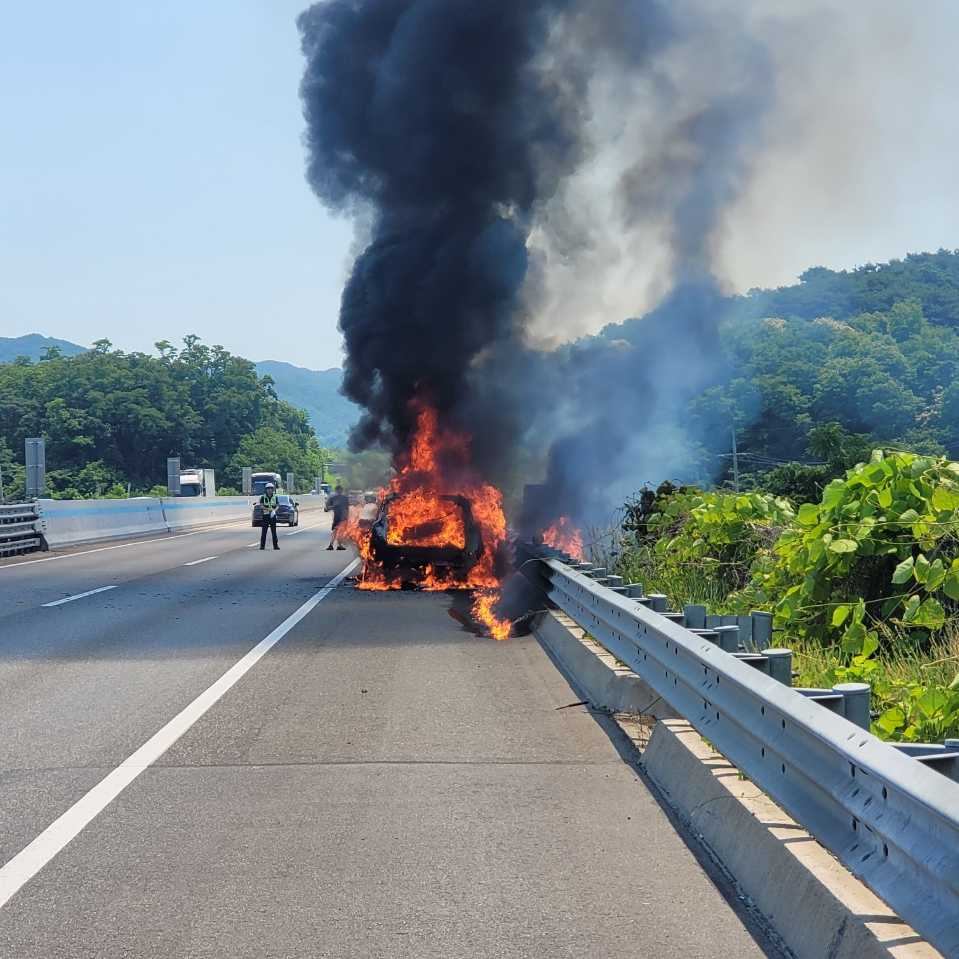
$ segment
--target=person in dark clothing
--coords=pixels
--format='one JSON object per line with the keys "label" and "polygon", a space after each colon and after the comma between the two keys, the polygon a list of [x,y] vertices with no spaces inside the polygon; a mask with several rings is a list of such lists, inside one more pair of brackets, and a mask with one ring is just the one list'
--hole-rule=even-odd
{"label": "person in dark clothing", "polygon": [[276,514],[278,504],[274,484],[266,484],[265,493],[260,497],[259,502],[261,509],[261,529],[260,550],[264,550],[268,527],[272,534],[273,550],[279,550],[277,531]]}
{"label": "person in dark clothing", "polygon": [[349,518],[349,499],[343,492],[342,485],[337,485],[334,495],[329,497],[326,504],[325,511],[333,511],[331,539],[327,549],[332,551],[334,547],[339,550],[346,550],[345,546],[340,542],[338,530]]}

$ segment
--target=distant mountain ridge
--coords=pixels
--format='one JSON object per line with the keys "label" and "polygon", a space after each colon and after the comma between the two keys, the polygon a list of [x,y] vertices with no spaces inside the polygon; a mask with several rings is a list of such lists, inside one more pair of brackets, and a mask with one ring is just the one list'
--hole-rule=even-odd
{"label": "distant mountain ridge", "polygon": [[277,395],[282,399],[307,412],[312,426],[321,445],[332,448],[345,448],[350,428],[359,420],[360,408],[339,393],[343,375],[342,369],[336,368],[319,371],[301,367],[282,361],[269,360],[256,363],[257,372],[262,376],[269,375],[273,379]]}
{"label": "distant mountain ridge", "polygon": [[48,347],[58,347],[65,356],[71,356],[86,352],[88,348],[65,340],[46,336],[36,333],[15,337],[0,337],[0,363],[15,361],[19,357],[24,356],[34,361],[39,360]]}

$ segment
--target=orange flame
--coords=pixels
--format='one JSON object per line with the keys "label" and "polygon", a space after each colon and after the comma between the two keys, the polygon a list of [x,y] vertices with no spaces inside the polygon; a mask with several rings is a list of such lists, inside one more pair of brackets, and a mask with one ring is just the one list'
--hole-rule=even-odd
{"label": "orange flame", "polygon": [[[427,566],[416,584],[419,589],[440,591],[451,588],[479,589],[472,607],[474,617],[486,625],[497,640],[509,636],[510,622],[497,617],[494,612],[500,583],[495,571],[496,556],[506,538],[506,522],[501,492],[479,478],[471,467],[469,437],[440,426],[436,411],[425,404],[417,403],[417,428],[406,456],[402,458],[389,488],[380,491],[380,500],[391,495],[387,541],[391,545],[464,548],[468,543],[462,507],[447,497],[458,496],[466,499],[482,540],[482,551],[477,562],[463,577],[444,567]],[[401,589],[402,582],[394,579],[373,554],[371,531],[360,527],[352,514],[342,535],[355,543],[366,564],[358,587],[367,590]]]}
{"label": "orange flame", "polygon": [[442,498],[436,491],[428,489],[415,489],[391,502],[387,540],[391,545],[414,544],[426,547],[454,547],[462,550],[466,544],[466,533],[462,511],[456,503]]}
{"label": "orange flame", "polygon": [[541,534],[542,541],[546,545],[566,553],[575,559],[580,561],[584,559],[584,551],[582,535],[580,531],[567,516],[562,516]]}
{"label": "orange flame", "polygon": [[488,627],[491,635],[496,640],[501,641],[509,638],[512,625],[511,620],[500,618],[496,615],[494,608],[500,597],[499,591],[494,590],[477,592],[472,607],[473,616]]}

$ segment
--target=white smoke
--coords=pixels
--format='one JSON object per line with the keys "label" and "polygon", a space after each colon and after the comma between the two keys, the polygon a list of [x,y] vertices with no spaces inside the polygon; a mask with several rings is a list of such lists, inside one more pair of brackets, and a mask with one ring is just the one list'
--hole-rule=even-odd
{"label": "white smoke", "polygon": [[[959,146],[953,91],[959,87],[959,61],[953,50],[959,24],[959,4],[943,0],[914,5],[891,0],[812,0],[804,3],[769,0],[679,0],[682,20],[702,25],[639,73],[623,71],[620,64],[598,62],[589,87],[588,129],[593,155],[541,211],[530,243],[536,264],[529,286],[531,342],[547,348],[651,309],[671,289],[676,255],[669,219],[676,189],[693,158],[670,150],[672,127],[662,127],[664,100],[672,97],[671,116],[676,127],[715,100],[747,93],[756,76],[748,60],[755,49],[768,58],[771,103],[763,115],[737,187],[708,241],[712,271],[729,292],[790,283],[809,265],[844,267],[899,256],[912,249],[959,246],[959,188],[951,171]],[[637,168],[645,174],[643,204],[627,204],[623,192],[624,177]]]}

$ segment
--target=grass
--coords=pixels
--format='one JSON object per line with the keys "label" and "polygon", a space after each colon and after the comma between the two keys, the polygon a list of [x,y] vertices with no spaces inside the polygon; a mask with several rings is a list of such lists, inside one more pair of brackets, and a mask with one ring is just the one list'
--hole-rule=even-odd
{"label": "grass", "polygon": [[[959,622],[951,621],[931,640],[926,648],[919,650],[904,641],[900,632],[889,642],[885,635],[874,658],[880,666],[883,680],[897,686],[913,683],[926,686],[947,687],[959,672]],[[830,647],[796,638],[790,639],[783,638],[783,643],[794,651],[794,667],[799,673],[798,684],[802,686],[829,687],[835,682],[835,670],[846,663],[848,659],[836,645]],[[895,633],[892,627],[883,626],[880,633]]]}
{"label": "grass", "polygon": [[646,593],[660,593],[666,595],[673,609],[682,610],[684,604],[695,603],[705,605],[711,610],[719,608],[726,599],[726,592],[722,584],[706,565],[695,566],[689,565],[666,571],[656,562],[656,557],[647,549],[631,550],[612,566],[627,582],[640,582],[644,585]]}

